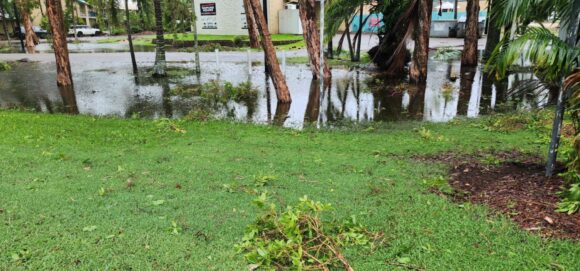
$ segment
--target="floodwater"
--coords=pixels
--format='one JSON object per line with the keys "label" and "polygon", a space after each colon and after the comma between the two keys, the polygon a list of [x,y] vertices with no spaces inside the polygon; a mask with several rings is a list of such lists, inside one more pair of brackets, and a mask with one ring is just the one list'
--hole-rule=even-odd
{"label": "floodwater", "polygon": [[[459,116],[472,118],[496,112],[506,112],[543,107],[553,100],[553,96],[548,90],[540,90],[524,92],[510,90],[521,82],[533,79],[532,72],[513,74],[506,80],[498,82],[487,77],[480,69],[463,70],[457,61],[442,61],[430,60],[427,84],[422,86],[384,79],[374,72],[364,68],[334,69],[332,83],[321,93],[317,81],[311,81],[312,74],[306,65],[290,65],[286,67],[287,80],[293,100],[290,106],[277,104],[275,91],[271,82],[265,75],[263,66],[253,66],[250,73],[247,64],[224,63],[219,66],[214,63],[202,63],[202,75],[187,74],[167,80],[135,80],[131,73],[131,67],[124,64],[110,63],[105,69],[98,63],[73,63],[74,89],[59,89],[55,82],[56,75],[52,64],[28,63],[18,63],[9,71],[0,72],[0,108],[18,108],[49,113],[77,113],[100,116],[156,118],[181,118],[200,108],[207,108],[198,97],[174,94],[171,90],[181,85],[198,85],[216,80],[222,84],[227,81],[235,85],[249,80],[259,94],[251,101],[225,101],[211,107],[211,117],[263,124],[273,124],[300,129],[307,123],[314,123],[321,127],[331,127],[354,123],[413,120],[433,122],[447,122]],[[170,63],[170,67],[193,69],[193,63]]]}

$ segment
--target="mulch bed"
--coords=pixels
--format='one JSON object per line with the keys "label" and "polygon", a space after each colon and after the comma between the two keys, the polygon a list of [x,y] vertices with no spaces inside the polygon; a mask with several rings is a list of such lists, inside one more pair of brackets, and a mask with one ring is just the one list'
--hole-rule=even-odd
{"label": "mulch bed", "polygon": [[[567,238],[580,241],[580,213],[570,215],[556,212],[557,205],[560,199],[556,194],[564,184],[564,180],[558,176],[550,178],[544,177],[544,166],[541,158],[516,152],[499,152],[489,154],[479,153],[469,156],[465,156],[449,153],[426,157],[415,157],[416,160],[431,162],[444,162],[452,166],[449,183],[457,192],[452,196],[455,200],[487,205],[493,209],[508,216],[525,230],[539,234],[544,237]],[[486,157],[491,157],[500,163],[484,163]],[[564,170],[560,164],[559,171]]]}

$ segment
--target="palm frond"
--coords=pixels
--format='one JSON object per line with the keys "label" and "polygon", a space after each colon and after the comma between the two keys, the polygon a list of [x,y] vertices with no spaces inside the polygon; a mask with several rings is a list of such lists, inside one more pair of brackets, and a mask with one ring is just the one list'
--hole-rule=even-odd
{"label": "palm frond", "polygon": [[540,27],[528,28],[522,35],[511,41],[503,39],[493,53],[487,64],[486,69],[491,72],[495,72],[498,78],[504,78],[509,68],[521,59],[532,62],[537,77],[552,82],[558,82],[565,76],[571,73],[574,68],[578,65],[580,54],[580,48],[576,47],[572,47],[568,45],[547,29]]}

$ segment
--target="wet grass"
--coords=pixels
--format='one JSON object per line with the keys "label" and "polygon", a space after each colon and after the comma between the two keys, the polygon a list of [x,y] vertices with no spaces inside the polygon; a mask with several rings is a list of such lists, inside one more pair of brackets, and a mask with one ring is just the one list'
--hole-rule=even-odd
{"label": "wet grass", "polygon": [[[446,176],[447,169],[443,165],[410,161],[411,156],[453,151],[463,153],[489,149],[514,149],[531,153],[544,153],[546,146],[535,131],[526,129],[504,132],[485,128],[489,120],[456,121],[446,124],[403,123],[375,125],[330,131],[294,130],[217,121],[204,122],[128,120],[82,116],[48,115],[0,110],[0,270],[63,270],[129,269],[138,270],[246,270],[242,256],[235,254],[233,246],[242,237],[246,225],[252,221],[256,213],[251,203],[256,193],[267,189],[281,205],[296,203],[302,195],[333,205],[334,209],[327,218],[346,219],[353,215],[372,230],[385,232],[386,244],[373,251],[365,248],[347,249],[345,254],[356,270],[394,270],[398,269],[457,270],[576,270],[580,269],[579,244],[563,240],[545,240],[527,233],[505,218],[494,215],[486,208],[469,204],[460,205],[428,192],[423,180]],[[263,187],[256,187],[253,182],[261,176],[276,176],[276,181]],[[245,187],[249,189],[225,189],[228,187]]]}

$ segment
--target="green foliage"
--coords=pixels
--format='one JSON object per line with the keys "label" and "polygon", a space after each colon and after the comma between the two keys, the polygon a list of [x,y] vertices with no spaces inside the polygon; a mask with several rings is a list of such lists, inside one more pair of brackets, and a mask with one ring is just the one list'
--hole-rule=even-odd
{"label": "green foliage", "polygon": [[425,186],[429,189],[435,189],[435,190],[445,194],[452,194],[455,192],[453,188],[449,185],[448,181],[445,177],[439,176],[431,178],[425,179],[424,178],[422,182],[424,186]]}
{"label": "green foliage", "polygon": [[9,63],[2,61],[0,61],[0,71],[7,71],[12,69],[12,67]]}
{"label": "green foliage", "polygon": [[570,188],[563,190],[557,194],[563,199],[558,205],[557,211],[560,212],[566,213],[570,215],[580,211],[580,182],[570,185]]}
{"label": "green foliage", "polygon": [[[334,229],[331,223],[324,223],[322,219],[322,213],[331,209],[330,204],[324,204],[308,199],[305,195],[296,206],[288,206],[284,211],[278,211],[276,205],[269,202],[266,192],[262,194],[252,202],[263,211],[252,224],[248,225],[242,241],[235,246],[238,253],[243,253],[246,260],[253,269],[270,270],[290,269],[295,270],[326,270],[330,268],[349,267],[350,265],[341,253],[341,247],[351,245],[369,245],[371,241],[368,235],[369,231],[353,217],[347,222]],[[382,235],[372,235],[376,237]]]}
{"label": "green foliage", "polygon": [[441,47],[436,50],[434,57],[434,59],[441,60],[451,60],[458,59],[462,56],[462,51],[454,48],[452,47]]}
{"label": "green foliage", "polygon": [[[556,263],[566,270],[578,270],[578,242],[537,236],[532,232],[520,229],[512,222],[483,207],[458,208],[456,203],[426,191],[421,181],[428,176],[446,176],[448,168],[438,163],[417,163],[413,157],[453,151],[467,154],[486,149],[505,150],[521,149],[525,152],[541,155],[546,151],[545,145],[536,143],[537,133],[526,129],[513,133],[486,131],[481,128],[482,119],[463,119],[454,124],[374,123],[372,132],[364,130],[369,126],[330,130],[306,129],[301,131],[224,121],[194,122],[177,122],[186,134],[159,129],[157,122],[146,119],[122,119],[109,117],[73,116],[0,110],[0,270],[99,270],[105,267],[114,270],[243,270],[247,262],[231,248],[239,241],[246,226],[254,220],[257,211],[247,202],[260,194],[255,194],[254,176],[275,175],[279,179],[266,187],[279,206],[294,205],[303,194],[324,203],[332,203],[333,209],[322,214],[324,221],[336,219],[341,224],[353,214],[373,231],[383,231],[388,244],[370,252],[368,246],[343,246],[345,256],[357,271],[397,270],[547,270]],[[439,142],[421,140],[415,129],[421,125],[436,135],[444,135],[448,140]],[[113,193],[103,197],[98,196],[99,187],[114,189]],[[173,220],[181,230],[178,235],[171,234]],[[135,187],[127,190],[127,179],[132,176]],[[381,193],[369,194],[369,186],[379,189]],[[86,226],[97,226],[94,231],[81,231]],[[162,199],[166,202],[156,206],[152,202]],[[60,153],[67,155],[69,160],[60,160]],[[230,183],[231,194],[222,187]]]}
{"label": "green foliage", "polygon": [[530,27],[522,35],[511,41],[507,39],[502,40],[495,49],[488,62],[486,70],[495,72],[498,78],[504,78],[510,67],[512,67],[521,57],[532,62],[536,75],[543,81],[559,85],[559,83],[564,77],[569,75],[578,64],[578,59],[580,59],[580,47],[574,47],[567,44],[549,30],[542,27]]}

